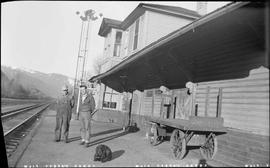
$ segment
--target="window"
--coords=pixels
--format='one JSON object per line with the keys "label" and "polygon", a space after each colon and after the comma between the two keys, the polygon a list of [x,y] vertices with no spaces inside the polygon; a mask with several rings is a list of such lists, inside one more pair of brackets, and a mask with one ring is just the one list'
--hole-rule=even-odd
{"label": "window", "polygon": [[120,56],[120,51],[122,36],[122,32],[117,31],[116,34],[114,46],[114,49],[113,56]]}
{"label": "window", "polygon": [[116,109],[117,105],[117,101],[119,98],[118,92],[117,92],[110,88],[106,86],[105,89],[104,99],[103,103],[103,107],[108,108]]}
{"label": "window", "polygon": [[140,24],[142,24],[140,20],[140,18],[139,18],[129,27],[128,31],[129,29],[128,42],[128,53],[131,53],[132,51],[137,49],[138,47],[139,42],[142,37],[139,37]]}
{"label": "window", "polygon": [[147,92],[146,90],[146,97],[152,97],[153,95],[153,91],[152,90],[148,90]]}
{"label": "window", "polygon": [[155,91],[155,95],[161,95],[162,93],[160,89],[156,89]]}
{"label": "window", "polygon": [[135,23],[135,28],[134,39],[133,46],[133,50],[137,49],[138,42],[138,38],[139,26],[139,19],[137,19]]}

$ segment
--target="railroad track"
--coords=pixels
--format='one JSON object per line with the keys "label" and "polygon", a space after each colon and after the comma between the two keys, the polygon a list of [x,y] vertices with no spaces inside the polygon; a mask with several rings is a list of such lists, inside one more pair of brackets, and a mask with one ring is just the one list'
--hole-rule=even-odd
{"label": "railroad track", "polygon": [[[36,124],[34,124],[39,118],[42,112],[52,104],[50,103],[42,103],[44,104],[35,105],[27,108],[16,110],[18,111],[12,110],[12,112],[5,113],[1,115],[2,121],[4,134],[6,150],[7,157],[10,157],[16,150],[22,140],[31,130],[31,128]],[[4,121],[3,119],[4,116]]]}
{"label": "railroad track", "polygon": [[24,112],[28,111],[32,109],[34,109],[43,105],[44,105],[44,103],[42,104],[35,104],[33,105],[20,108],[12,109],[13,110],[3,111],[1,114],[1,119],[4,120],[11,117],[16,115],[19,114],[23,113]]}
{"label": "railroad track", "polygon": [[1,107],[9,106],[13,106],[27,104],[34,104],[41,103],[46,101],[48,100],[44,100],[30,99],[21,99],[5,98],[1,98]]}

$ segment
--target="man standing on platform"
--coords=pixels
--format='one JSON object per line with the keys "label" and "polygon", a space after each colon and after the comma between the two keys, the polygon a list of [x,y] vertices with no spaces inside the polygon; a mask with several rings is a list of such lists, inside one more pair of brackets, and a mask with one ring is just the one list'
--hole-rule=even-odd
{"label": "man standing on platform", "polygon": [[68,88],[65,84],[62,88],[62,94],[57,100],[57,109],[56,120],[55,137],[55,141],[58,142],[61,140],[61,129],[63,125],[64,136],[65,142],[68,143],[68,140],[69,126],[72,114],[72,110],[71,110],[74,106],[74,96],[70,96],[68,92]]}
{"label": "man standing on platform", "polygon": [[93,96],[92,93],[88,93],[87,90],[87,86],[85,85],[81,85],[80,87],[81,91],[81,95],[79,101],[79,118],[81,125],[81,129],[80,129],[82,141],[81,141],[80,145],[85,145],[85,147],[87,147],[90,141],[90,137],[91,119],[91,113],[93,113],[95,108],[95,101]]}

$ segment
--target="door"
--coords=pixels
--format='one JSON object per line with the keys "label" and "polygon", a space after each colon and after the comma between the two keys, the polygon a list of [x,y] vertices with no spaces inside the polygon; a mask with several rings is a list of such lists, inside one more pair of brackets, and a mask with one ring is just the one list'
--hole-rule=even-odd
{"label": "door", "polygon": [[172,96],[170,95],[164,95],[163,93],[162,97],[161,104],[160,114],[161,118],[165,118],[166,119],[170,118],[174,118],[172,112],[173,114],[172,105]]}
{"label": "door", "polygon": [[184,119],[188,120],[190,115],[191,115],[192,103],[192,95],[190,94],[188,94],[188,90],[187,88],[183,88],[185,89],[174,90],[173,95],[173,109],[175,117],[175,119]]}

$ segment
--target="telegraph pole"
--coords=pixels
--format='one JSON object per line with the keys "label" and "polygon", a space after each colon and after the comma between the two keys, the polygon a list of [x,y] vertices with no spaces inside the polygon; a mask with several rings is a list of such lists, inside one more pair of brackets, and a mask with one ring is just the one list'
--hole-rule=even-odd
{"label": "telegraph pole", "polygon": [[[86,80],[84,75],[85,71],[85,61],[88,54],[88,48],[87,46],[88,38],[90,23],[92,21],[94,21],[99,18],[97,17],[102,17],[102,15],[100,12],[99,16],[95,16],[95,11],[91,9],[84,11],[84,16],[81,15],[80,18],[82,20],[81,25],[81,29],[79,46],[77,62],[76,71],[74,82],[73,95],[75,94],[75,90],[77,87],[78,91],[77,103],[76,114],[76,119],[78,120],[79,113],[79,109],[80,91],[79,86],[84,82],[86,83],[87,80]],[[78,15],[81,13],[77,11],[76,14]]]}

